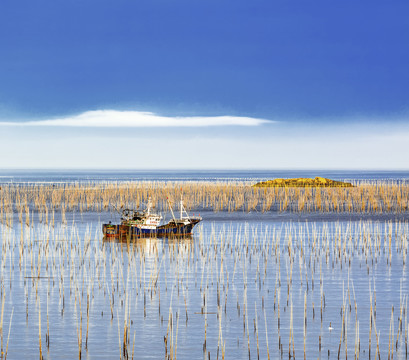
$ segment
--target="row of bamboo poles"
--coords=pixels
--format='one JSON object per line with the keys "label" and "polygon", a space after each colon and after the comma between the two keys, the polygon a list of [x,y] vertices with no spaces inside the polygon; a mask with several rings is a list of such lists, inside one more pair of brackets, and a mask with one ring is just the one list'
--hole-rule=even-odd
{"label": "row of bamboo poles", "polygon": [[27,218],[30,211],[40,212],[41,218],[48,219],[56,209],[61,212],[72,211],[86,212],[91,211],[104,211],[124,207],[136,208],[147,202],[148,197],[152,197],[154,204],[161,210],[168,208],[168,200],[173,204],[178,203],[182,195],[186,209],[197,211],[203,210],[222,211],[251,211],[256,210],[261,212],[276,211],[301,213],[320,212],[351,213],[403,213],[409,210],[409,185],[405,183],[389,182],[358,183],[353,188],[257,188],[246,182],[134,182],[118,183],[47,184],[6,184],[0,188],[0,216],[7,212],[16,211]]}
{"label": "row of bamboo poles", "polygon": [[[70,357],[82,359],[94,341],[100,343],[101,333],[93,333],[88,330],[100,322],[118,332],[117,355],[119,359],[133,359],[142,327],[148,323],[150,329],[155,328],[158,341],[143,346],[158,346],[163,339],[163,354],[166,359],[176,359],[181,352],[186,355],[190,350],[181,349],[180,332],[192,340],[203,339],[203,357],[221,359],[245,351],[247,358],[309,358],[326,355],[333,351],[340,358],[368,356],[375,359],[407,358],[408,333],[408,295],[406,262],[409,242],[409,223],[403,222],[297,223],[287,223],[279,227],[240,224],[235,227],[212,227],[208,232],[199,226],[198,238],[162,241],[150,239],[126,242],[122,244],[101,242],[100,230],[88,225],[82,230],[74,222],[70,225],[40,224],[29,219],[28,225],[22,222],[12,227],[0,225],[2,251],[0,256],[1,296],[1,346],[5,359],[8,353],[9,336],[3,348],[3,319],[9,319],[9,335],[12,324],[13,311],[26,314],[27,327],[34,322],[38,327],[39,358],[52,356],[53,346],[59,337],[55,336],[56,322],[65,317],[73,321],[76,332],[77,354]],[[400,282],[400,290],[388,301],[382,298],[388,293],[381,289],[381,298],[376,287],[376,272],[378,268],[386,268],[391,280],[380,285],[396,287],[396,281]],[[18,290],[20,286],[26,298],[5,303]],[[355,287],[357,279],[363,279],[367,286]],[[384,333],[389,318],[389,332]],[[188,341],[195,351],[198,346]],[[45,331],[46,343],[41,342]],[[67,347],[66,351],[71,354],[73,349]]]}

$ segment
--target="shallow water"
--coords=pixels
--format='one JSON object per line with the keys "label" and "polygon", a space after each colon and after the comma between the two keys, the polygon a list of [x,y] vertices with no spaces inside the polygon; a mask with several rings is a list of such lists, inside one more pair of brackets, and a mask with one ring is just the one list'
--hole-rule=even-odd
{"label": "shallow water", "polygon": [[320,176],[336,180],[352,180],[356,181],[365,180],[385,181],[386,180],[397,180],[405,182],[409,182],[409,171],[377,171],[369,170],[365,171],[359,170],[261,170],[180,170],[176,171],[166,170],[53,170],[10,170],[0,169],[0,183],[75,183],[99,182],[153,181],[262,181],[275,178],[312,177]]}
{"label": "shallow water", "polygon": [[[354,357],[359,320],[359,358],[369,359],[370,309],[372,303],[374,324],[371,333],[371,356],[376,354],[377,334],[381,358],[387,358],[391,347],[395,359],[406,359],[405,336],[407,329],[407,299],[409,295],[408,258],[409,214],[374,215],[334,214],[253,213],[202,212],[203,222],[195,228],[194,237],[184,239],[142,239],[132,243],[103,242],[100,223],[115,219],[111,213],[66,213],[66,223],[62,224],[57,215],[54,225],[41,223],[34,215],[30,227],[20,224],[16,213],[11,228],[0,223],[2,297],[4,293],[3,348],[5,353],[9,330],[8,359],[39,357],[39,321],[43,356],[50,359],[75,358],[79,356],[78,336],[82,329],[82,359],[118,358],[124,355],[124,328],[129,329],[125,352],[130,358],[157,359],[172,354],[179,359],[202,358],[230,358],[289,358],[289,350],[297,358],[304,358],[304,330],[306,358],[337,358]],[[87,348],[85,347],[87,322],[89,326]],[[306,328],[303,315],[306,303]],[[343,315],[346,329],[342,333]],[[48,347],[46,341],[48,332],[50,341]]]}
{"label": "shallow water", "polygon": [[[118,358],[123,335],[125,313],[128,308],[130,355],[135,335],[134,358],[156,358],[165,356],[164,336],[173,332],[173,350],[179,358],[202,357],[206,330],[206,350],[214,358],[221,355],[224,343],[226,357],[248,358],[248,343],[251,357],[256,358],[258,336],[260,359],[267,356],[267,334],[270,357],[280,359],[279,340],[283,345],[283,359],[288,356],[291,304],[293,309],[294,350],[297,357],[303,356],[304,296],[307,301],[306,358],[336,356],[338,351],[342,324],[341,309],[345,298],[348,356],[354,356],[356,315],[359,321],[361,358],[365,358],[369,348],[370,288],[376,299],[376,324],[382,358],[387,356],[391,309],[394,305],[394,334],[397,338],[400,302],[408,297],[407,245],[408,225],[401,222],[395,233],[396,223],[347,221],[343,222],[282,222],[232,221],[204,222],[197,228],[193,238],[173,240],[161,239],[145,239],[128,244],[102,242],[99,221],[68,221],[68,225],[48,226],[36,223],[31,229],[23,227],[23,241],[20,224],[11,229],[1,226],[3,251],[1,276],[5,294],[4,337],[8,332],[10,313],[14,309],[8,353],[10,358],[39,354],[39,309],[41,309],[41,326],[43,354],[50,358],[78,357],[79,316],[82,312],[83,355],[87,358]],[[87,320],[87,293],[90,299],[88,350],[84,345]],[[404,358],[404,331],[398,342],[397,358]],[[390,255],[384,234],[389,231],[392,224],[392,246]],[[337,241],[347,239],[347,246],[337,254]],[[45,344],[47,330],[47,305],[50,337],[49,350]],[[168,330],[170,313],[173,317],[173,330]],[[341,357],[345,356],[345,340],[342,340]],[[325,296],[325,303],[321,318],[321,300]],[[20,270],[19,255],[23,248],[22,265]],[[280,305],[280,329],[278,325],[278,309]],[[376,344],[374,330],[371,343]],[[367,241],[372,233],[372,245]],[[328,331],[330,321],[334,330]],[[114,316],[111,320],[111,301]],[[322,347],[319,352],[319,335]],[[354,294],[357,306],[355,313]]]}

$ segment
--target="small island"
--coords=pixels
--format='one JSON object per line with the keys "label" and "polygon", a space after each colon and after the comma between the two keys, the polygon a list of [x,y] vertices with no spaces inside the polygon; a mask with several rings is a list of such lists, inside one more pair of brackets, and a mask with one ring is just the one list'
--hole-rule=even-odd
{"label": "small island", "polygon": [[329,179],[321,177],[317,177],[313,178],[305,178],[275,179],[257,183],[252,187],[352,187],[354,186],[350,183],[340,181],[336,181]]}

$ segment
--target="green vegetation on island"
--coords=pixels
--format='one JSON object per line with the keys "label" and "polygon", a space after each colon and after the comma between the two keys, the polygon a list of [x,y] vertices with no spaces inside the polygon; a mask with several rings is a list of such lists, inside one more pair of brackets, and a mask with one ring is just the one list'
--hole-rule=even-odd
{"label": "green vegetation on island", "polygon": [[350,183],[340,181],[336,181],[329,179],[321,177],[315,177],[314,179],[310,178],[304,178],[278,179],[270,180],[258,183],[252,186],[256,187],[352,187],[354,186]]}

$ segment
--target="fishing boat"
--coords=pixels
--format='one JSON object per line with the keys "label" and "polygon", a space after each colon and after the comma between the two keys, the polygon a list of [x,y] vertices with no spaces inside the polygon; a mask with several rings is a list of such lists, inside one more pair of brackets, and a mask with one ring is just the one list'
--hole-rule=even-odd
{"label": "fishing boat", "polygon": [[203,219],[199,216],[193,217],[189,216],[185,208],[181,198],[180,205],[180,217],[176,218],[169,200],[168,202],[172,217],[170,221],[161,225],[162,215],[152,211],[153,206],[151,198],[149,197],[146,209],[142,211],[127,209],[122,209],[121,224],[113,224],[110,222],[107,224],[103,224],[102,228],[103,234],[105,238],[131,239],[143,237],[160,237],[183,236],[192,235],[193,227]]}

